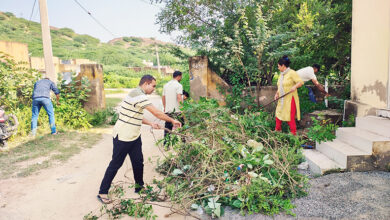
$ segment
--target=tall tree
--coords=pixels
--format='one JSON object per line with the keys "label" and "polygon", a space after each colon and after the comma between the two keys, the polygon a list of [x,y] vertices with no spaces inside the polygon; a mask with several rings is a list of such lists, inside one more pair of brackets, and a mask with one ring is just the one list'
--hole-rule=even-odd
{"label": "tall tree", "polygon": [[218,73],[233,86],[233,94],[240,96],[245,86],[262,85],[270,85],[276,70],[276,61],[285,54],[289,55],[294,59],[295,68],[299,68],[316,62],[321,63],[325,66],[327,71],[336,70],[340,76],[344,74],[349,61],[351,32],[351,0],[330,1],[320,0],[222,0],[218,1],[204,0],[155,0],[151,2],[162,2],[166,5],[159,14],[157,21],[160,25],[160,31],[167,33],[179,30],[182,34],[179,38],[179,42],[186,44],[198,50],[198,54],[208,56],[214,69]]}

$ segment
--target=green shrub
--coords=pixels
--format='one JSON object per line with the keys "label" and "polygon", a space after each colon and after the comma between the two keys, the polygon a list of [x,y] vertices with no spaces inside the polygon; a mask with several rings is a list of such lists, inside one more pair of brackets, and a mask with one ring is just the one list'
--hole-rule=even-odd
{"label": "green shrub", "polygon": [[115,120],[114,125],[116,121],[114,118],[117,117],[117,113],[115,112],[113,108],[107,108],[102,110],[101,110],[94,113],[95,114],[90,114],[88,118],[88,122],[94,127],[99,126],[106,124],[113,124],[111,123]]}
{"label": "green shrub", "polygon": [[3,14],[9,17],[14,17],[16,16],[12,13],[10,12],[6,12]]}
{"label": "green shrub", "polygon": [[100,40],[95,38],[88,35],[78,35],[73,38],[74,40],[74,41],[84,44],[88,44],[95,45],[99,43],[100,41]]}
{"label": "green shrub", "polygon": [[326,109],[324,102],[319,102],[315,103],[310,100],[309,97],[309,90],[307,87],[303,86],[302,87],[298,89],[298,92],[300,107],[301,114],[302,116],[317,110],[322,110]]}
{"label": "green shrub", "polygon": [[116,112],[114,112],[112,116],[110,121],[109,122],[110,125],[115,125],[115,124],[119,118],[119,114]]}
{"label": "green shrub", "polygon": [[83,106],[88,97],[90,83],[88,78],[84,77],[80,80],[77,80],[74,76],[69,84],[65,84],[65,81],[62,81],[58,86],[61,92],[60,97],[60,105],[55,105],[55,113],[58,120],[60,122],[66,126],[75,129],[83,128],[86,129],[91,127],[88,121],[88,114]]}
{"label": "green shrub", "polygon": [[[16,109],[13,113],[15,114],[18,119],[19,124],[18,129],[17,135],[20,136],[26,136],[30,133],[31,129],[32,110],[31,106],[24,106],[24,107]],[[42,108],[39,114],[38,121],[38,133],[48,131],[50,130],[49,122],[48,117],[45,110]],[[58,121],[56,115],[55,116],[57,128],[62,126],[61,122]]]}
{"label": "green shrub", "polygon": [[342,127],[355,127],[355,116],[356,115],[352,114],[350,115],[349,115],[348,119],[343,121],[342,123]]}
{"label": "green shrub", "polygon": [[58,30],[59,33],[66,36],[71,38],[75,36],[76,35],[74,31],[72,29],[68,28],[62,28]]}
{"label": "green shrub", "polygon": [[3,105],[7,111],[13,111],[24,106],[31,106],[32,101],[31,98],[33,90],[34,82],[39,79],[40,75],[36,70],[26,68],[26,63],[17,63],[8,55],[0,51],[0,101],[1,101],[0,105]]}
{"label": "green shrub", "polygon": [[314,117],[311,117],[313,124],[308,130],[307,134],[308,138],[315,142],[322,143],[320,142],[327,141],[331,141],[335,139],[336,138],[335,131],[337,130],[338,126],[334,124],[330,123],[330,119],[326,120],[318,120]]}

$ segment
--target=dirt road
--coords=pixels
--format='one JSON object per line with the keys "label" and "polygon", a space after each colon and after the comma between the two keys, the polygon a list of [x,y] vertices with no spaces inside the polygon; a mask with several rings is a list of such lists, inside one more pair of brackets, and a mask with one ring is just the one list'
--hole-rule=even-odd
{"label": "dirt road", "polygon": [[[0,219],[55,219],[59,220],[66,219],[81,219],[91,211],[96,211],[100,209],[101,204],[96,198],[97,193],[106,168],[111,158],[112,152],[112,145],[111,128],[104,130],[101,141],[90,149],[86,149],[63,164],[56,167],[41,171],[39,174],[23,178],[13,178],[0,181]],[[154,169],[156,165],[155,160],[162,155],[156,146],[149,126],[142,126],[142,134],[143,148],[145,163],[144,179],[146,183],[151,183],[153,179],[158,176]],[[127,157],[126,160],[113,182],[120,181],[134,182],[130,161]],[[164,215],[171,212],[167,209],[158,207],[154,207],[154,212],[159,216],[158,219],[165,219]],[[162,105],[160,96],[151,96],[151,101],[160,109]],[[159,139],[163,136],[162,130],[154,130],[156,138]],[[186,219],[185,217],[178,215],[171,215],[168,219]],[[144,116],[151,120],[157,120],[147,113]]]}

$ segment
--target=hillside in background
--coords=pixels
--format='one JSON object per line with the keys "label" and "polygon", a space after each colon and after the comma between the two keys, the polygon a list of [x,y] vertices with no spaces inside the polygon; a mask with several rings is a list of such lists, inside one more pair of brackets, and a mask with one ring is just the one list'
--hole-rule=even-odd
{"label": "hillside in background", "polygon": [[[100,42],[100,40],[88,35],[82,35],[75,33],[71,28],[59,28],[51,27],[51,31],[53,54],[61,59],[82,58],[93,60],[105,65],[136,66],[143,66],[142,61],[149,60],[156,64],[155,43],[158,46],[161,65],[174,65],[182,61],[170,52],[170,48],[175,47],[175,45],[150,38],[126,37],[115,38],[107,43]],[[20,42],[29,44],[28,45],[31,56],[43,56],[43,52],[41,34],[41,28],[40,23],[35,22],[31,22],[25,19],[15,17],[12,13],[6,12],[0,12],[0,40]]]}

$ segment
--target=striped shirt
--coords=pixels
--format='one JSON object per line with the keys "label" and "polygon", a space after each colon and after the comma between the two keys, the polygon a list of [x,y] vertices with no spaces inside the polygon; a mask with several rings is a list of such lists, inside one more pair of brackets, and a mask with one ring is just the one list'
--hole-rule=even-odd
{"label": "striped shirt", "polygon": [[120,106],[119,114],[119,118],[116,123],[113,130],[113,137],[118,136],[118,140],[127,142],[136,140],[140,135],[140,130],[142,123],[144,109],[151,104],[146,95],[140,87],[137,88],[130,92],[122,102]]}

